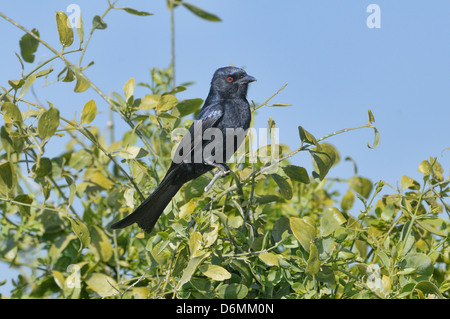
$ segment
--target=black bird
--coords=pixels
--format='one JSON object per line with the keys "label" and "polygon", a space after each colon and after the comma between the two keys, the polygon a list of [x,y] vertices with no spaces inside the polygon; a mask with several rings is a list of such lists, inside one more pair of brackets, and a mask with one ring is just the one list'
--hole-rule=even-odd
{"label": "black bird", "polygon": [[[211,82],[211,88],[203,106],[189,130],[189,134],[185,135],[180,143],[170,166],[163,180],[152,194],[136,208],[134,212],[111,226],[112,229],[120,229],[136,223],[146,232],[150,233],[165,208],[183,185],[187,182],[194,179],[215,168],[220,169],[208,187],[212,185],[216,178],[225,175],[230,170],[225,163],[235,152],[242,142],[251,121],[251,112],[249,104],[246,98],[249,83],[255,81],[254,77],[248,75],[243,69],[235,67],[222,67],[215,72]],[[244,135],[235,134],[232,141],[226,139],[227,129],[245,131]],[[205,139],[202,135],[209,130],[213,132],[221,132],[223,138],[221,142],[217,135]],[[206,146],[211,150],[210,155],[205,157],[202,152],[207,150]],[[201,125],[201,131],[196,130],[197,125]],[[212,147],[214,141],[217,143]],[[197,154],[201,156],[200,161]],[[200,140],[196,139],[200,136]]]}

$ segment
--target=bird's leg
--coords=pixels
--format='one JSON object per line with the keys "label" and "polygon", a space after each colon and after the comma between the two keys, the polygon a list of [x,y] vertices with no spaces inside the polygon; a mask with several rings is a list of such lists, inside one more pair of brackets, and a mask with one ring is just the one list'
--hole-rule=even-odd
{"label": "bird's leg", "polygon": [[215,174],[213,178],[210,182],[205,188],[204,191],[207,192],[209,191],[217,180],[218,179],[222,177],[226,176],[230,173],[230,169],[226,164],[220,163],[215,163],[210,161],[206,161],[205,164],[208,165],[216,167],[218,169]]}

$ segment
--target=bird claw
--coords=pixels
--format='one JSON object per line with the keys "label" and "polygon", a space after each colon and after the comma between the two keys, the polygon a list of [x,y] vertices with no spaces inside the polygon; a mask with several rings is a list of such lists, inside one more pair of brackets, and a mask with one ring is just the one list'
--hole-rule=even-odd
{"label": "bird claw", "polygon": [[[229,168],[225,165],[224,165],[227,169],[226,171],[222,166],[218,165],[212,165],[213,166],[217,167],[218,169],[215,174],[213,178],[210,182],[205,188],[204,191],[207,192],[212,188],[214,184],[219,178],[227,176],[230,172]],[[211,164],[208,163],[208,165],[211,165]]]}

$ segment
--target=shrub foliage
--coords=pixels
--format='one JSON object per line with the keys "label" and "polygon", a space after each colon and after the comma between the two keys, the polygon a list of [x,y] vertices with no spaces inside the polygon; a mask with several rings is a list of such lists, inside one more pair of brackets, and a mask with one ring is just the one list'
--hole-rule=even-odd
{"label": "shrub foliage", "polygon": [[[213,176],[208,174],[186,184],[170,204],[151,234],[144,234],[135,226],[114,232],[107,226],[129,213],[155,188],[169,165],[174,144],[172,133],[175,129],[188,127],[203,101],[199,98],[178,100],[177,93],[186,90],[190,83],[174,86],[174,59],[167,69],[153,68],[149,83],[136,83],[132,78],[124,84],[123,91],[106,96],[84,73],[92,64],[83,65],[83,57],[89,42],[81,16],[75,29],[69,28],[67,14],[58,10],[55,20],[61,47],[53,48],[41,38],[37,29],[30,30],[0,13],[1,17],[25,32],[19,42],[22,71],[16,80],[10,80],[0,88],[1,113],[4,121],[1,129],[0,176],[0,261],[27,270],[13,279],[11,297],[108,298],[448,298],[450,271],[448,177],[436,158],[425,159],[418,167],[424,178],[418,182],[407,176],[402,176],[400,188],[394,188],[381,181],[373,182],[356,173],[351,178],[327,179],[327,174],[341,159],[338,150],[328,142],[331,137],[349,130],[371,128],[375,134],[374,148],[380,143],[374,116],[369,110],[368,124],[335,132],[319,139],[299,125],[298,149],[290,150],[284,145],[268,145],[267,154],[279,150],[280,157],[249,162],[250,148],[246,149],[244,160],[231,165],[232,175],[218,181],[208,193],[203,190]],[[72,86],[76,95],[89,89],[98,93],[98,100],[87,100],[77,118],[67,119],[61,115],[57,105],[32,102],[29,98],[31,86],[50,79]],[[114,127],[95,127],[90,124],[97,116],[99,102],[131,128],[117,141],[108,138]],[[152,14],[129,8],[120,8],[109,2],[107,11],[93,18],[90,34],[107,28],[107,12],[120,9],[126,14],[148,17]],[[170,12],[182,6],[201,18],[214,22],[221,18],[184,1],[167,1]],[[297,152],[309,152],[314,166],[312,172],[289,161]],[[46,151],[47,143],[63,136],[68,140],[62,153],[50,156]],[[54,56],[42,62],[34,63],[38,46],[45,46]],[[262,107],[286,107],[290,104],[271,102],[276,92],[262,104],[252,103],[253,112]],[[148,95],[135,96],[135,86],[148,88]],[[52,60],[63,61],[63,68],[56,70],[49,66]],[[343,195],[335,189],[336,182],[349,186]],[[268,129],[276,128],[276,123],[269,118]],[[24,74],[24,65],[32,65],[33,70]]]}

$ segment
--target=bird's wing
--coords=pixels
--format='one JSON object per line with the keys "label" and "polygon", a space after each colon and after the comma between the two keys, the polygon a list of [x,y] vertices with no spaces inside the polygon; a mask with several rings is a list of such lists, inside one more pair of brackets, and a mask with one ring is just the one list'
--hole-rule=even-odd
{"label": "bird's wing", "polygon": [[[218,122],[222,117],[224,112],[223,106],[220,104],[214,104],[202,109],[198,115],[189,129],[189,133],[184,136],[177,149],[175,155],[180,154],[180,151],[187,150],[186,155],[183,151],[183,155],[177,158],[178,164],[192,157],[192,153],[196,148],[201,147],[203,140],[203,135],[205,131],[209,128],[217,127],[216,126]],[[198,129],[195,128],[195,125],[199,125],[197,127]]]}

